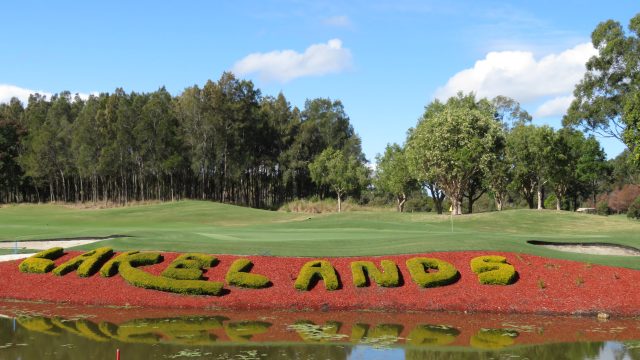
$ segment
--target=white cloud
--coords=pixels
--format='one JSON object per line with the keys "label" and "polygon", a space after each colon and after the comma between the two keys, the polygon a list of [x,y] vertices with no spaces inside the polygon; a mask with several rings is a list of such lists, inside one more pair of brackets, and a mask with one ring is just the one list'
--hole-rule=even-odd
{"label": "white cloud", "polygon": [[330,26],[337,27],[341,27],[346,28],[351,26],[352,24],[349,18],[345,15],[337,15],[339,16],[334,16],[326,18],[323,20],[323,24]]}
{"label": "white cloud", "polygon": [[48,98],[52,95],[47,92],[39,90],[34,90],[22,88],[13,85],[5,84],[0,84],[0,103],[7,103],[14,97],[18,98],[22,103],[26,105],[28,101],[30,94],[38,93],[42,95],[46,95]]}
{"label": "white cloud", "polygon": [[302,54],[292,50],[278,50],[266,53],[252,53],[234,64],[233,72],[240,75],[256,73],[262,81],[273,81],[286,82],[296,78],[307,76],[316,76],[340,72],[350,67],[352,59],[351,52],[347,49],[342,47],[342,41],[338,39],[332,39],[325,43],[311,45]]}
{"label": "white cloud", "polygon": [[[53,94],[49,92],[40,90],[35,90],[23,88],[14,85],[6,84],[0,84],[0,103],[7,103],[14,97],[18,98],[25,106],[28,102],[29,96],[32,94],[38,93],[47,97],[50,98]],[[98,95],[97,91],[89,94],[85,93],[72,93],[72,100],[76,94],[80,96],[80,98],[84,100],[88,99],[90,95]]]}
{"label": "white cloud", "polygon": [[560,116],[565,114],[570,105],[574,98],[571,94],[566,96],[559,96],[545,102],[537,108],[534,114],[535,118],[541,117]]}
{"label": "white cloud", "polygon": [[583,43],[557,54],[551,54],[536,60],[532,52],[524,51],[505,51],[488,53],[484,59],[477,61],[473,67],[459,72],[449,79],[446,85],[437,89],[435,97],[442,100],[455,95],[458,91],[469,92],[473,91],[480,97],[493,97],[499,95],[509,96],[523,103],[543,100],[550,97],[555,97],[540,106],[536,112],[540,116],[558,115],[564,112],[571,100],[571,94],[575,86],[584,74],[586,61],[597,52],[590,43]]}

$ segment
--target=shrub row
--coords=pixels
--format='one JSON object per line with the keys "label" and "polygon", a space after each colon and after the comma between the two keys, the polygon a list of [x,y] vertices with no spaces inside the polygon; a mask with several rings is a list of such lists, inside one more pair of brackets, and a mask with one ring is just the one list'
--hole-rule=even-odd
{"label": "shrub row", "polygon": [[197,280],[202,279],[203,269],[209,268],[215,265],[219,261],[215,256],[196,253],[188,253],[179,256],[162,272],[162,276],[174,279],[183,280]]}
{"label": "shrub row", "polygon": [[478,278],[481,284],[500,285],[508,285],[514,283],[517,277],[517,273],[512,265],[508,264],[506,258],[502,256],[492,255],[490,256],[481,256],[472,259],[470,263],[472,271],[478,275]]}
{"label": "shrub row", "polygon": [[393,261],[387,260],[382,260],[380,264],[383,272],[378,269],[372,261],[356,261],[351,263],[351,267],[354,285],[357,287],[364,287],[368,285],[367,276],[379,286],[384,287],[396,287],[400,285],[400,281],[399,272],[397,266]]}
{"label": "shrub row", "polygon": [[73,258],[53,269],[53,274],[60,276],[65,275],[77,269],[78,276],[83,277],[88,277],[96,273],[113,255],[113,249],[106,247],[101,247]]}
{"label": "shrub row", "polygon": [[162,259],[159,253],[135,253],[119,260],[118,271],[123,279],[131,285],[143,288],[176,293],[194,295],[221,295],[224,283],[219,282],[199,280],[178,280],[160,276],[156,276],[137,268],[137,266],[148,265],[159,263]]}
{"label": "shrub row", "polygon": [[314,260],[308,262],[302,267],[296,280],[294,286],[298,290],[303,291],[307,291],[314,287],[315,283],[321,279],[323,280],[326,290],[332,291],[339,289],[339,283],[337,275],[334,268],[328,260]]}
{"label": "shrub row", "polygon": [[267,277],[259,274],[253,274],[249,273],[253,267],[253,263],[248,259],[237,259],[231,265],[225,277],[226,282],[230,285],[247,288],[251,288],[255,289],[268,287],[271,283]]}
{"label": "shrub row", "polygon": [[[425,288],[442,286],[454,283],[458,280],[459,274],[456,268],[450,263],[439,259],[431,258],[418,257],[409,259],[405,262],[414,282],[421,287]],[[428,270],[437,270],[437,272],[433,272]]]}
{"label": "shrub row", "polygon": [[112,277],[118,273],[122,264],[128,261],[133,266],[140,266],[157,264],[162,260],[162,256],[157,253],[142,253],[139,251],[127,251],[108,261],[100,270],[100,274],[104,277]]}
{"label": "shrub row", "polygon": [[55,268],[54,260],[60,257],[64,254],[63,248],[59,247],[55,247],[37,253],[26,259],[22,261],[19,265],[19,270],[24,273],[35,273],[39,274],[48,272]]}

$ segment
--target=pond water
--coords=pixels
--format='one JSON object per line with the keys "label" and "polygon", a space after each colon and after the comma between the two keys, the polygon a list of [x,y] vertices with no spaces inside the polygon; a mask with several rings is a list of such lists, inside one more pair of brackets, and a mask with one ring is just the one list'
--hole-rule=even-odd
{"label": "pond water", "polygon": [[60,306],[34,303],[0,302],[0,359],[115,359],[116,349],[120,349],[122,360],[137,359],[228,359],[246,360],[261,359],[518,359],[640,359],[640,319],[616,319],[601,321],[591,318],[482,314],[346,312],[248,312],[134,309]]}

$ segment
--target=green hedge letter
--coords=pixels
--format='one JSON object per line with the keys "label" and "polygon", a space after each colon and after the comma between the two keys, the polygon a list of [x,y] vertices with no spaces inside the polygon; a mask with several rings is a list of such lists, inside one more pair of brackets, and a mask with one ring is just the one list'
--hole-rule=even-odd
{"label": "green hedge letter", "polygon": [[53,270],[53,274],[60,276],[65,275],[77,269],[78,276],[83,277],[89,277],[98,271],[103,265],[103,264],[109,260],[113,254],[112,248],[102,247],[80,255],[60,265]]}
{"label": "green hedge letter", "polygon": [[[437,287],[451,284],[456,282],[459,278],[459,274],[456,268],[451,263],[433,258],[428,258],[418,257],[409,259],[406,262],[413,281],[421,287],[425,288],[430,287]],[[433,272],[428,270],[437,270],[437,272]]]}
{"label": "green hedge letter", "polygon": [[472,271],[478,275],[479,282],[482,284],[501,285],[508,285],[514,283],[517,277],[517,273],[512,265],[508,264],[506,258],[502,256],[492,255],[490,256],[481,256],[472,259],[470,263]]}
{"label": "green hedge letter", "polygon": [[50,249],[39,252],[26,259],[19,264],[19,270],[24,273],[36,273],[40,274],[49,272],[55,268],[54,260],[62,256],[64,252],[63,248],[59,247],[55,247]]}
{"label": "green hedge letter", "polygon": [[351,266],[354,285],[357,287],[363,287],[367,286],[367,276],[381,287],[395,287],[399,286],[399,274],[397,266],[395,262],[388,260],[381,260],[381,266],[384,272],[381,272],[372,261],[359,261],[351,262]]}
{"label": "green hedge letter", "polygon": [[339,282],[334,268],[328,260],[314,260],[308,262],[302,267],[294,285],[297,290],[303,291],[307,291],[311,289],[315,283],[316,280],[322,279],[324,282],[326,290],[332,291],[339,289]]}

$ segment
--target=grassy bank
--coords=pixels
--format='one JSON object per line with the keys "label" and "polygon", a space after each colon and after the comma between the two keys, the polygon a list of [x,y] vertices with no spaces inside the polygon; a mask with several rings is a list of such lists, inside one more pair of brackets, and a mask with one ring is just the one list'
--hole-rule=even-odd
{"label": "grassy bank", "polygon": [[122,208],[91,210],[69,208],[51,205],[23,205],[0,208],[0,241],[123,235],[131,237],[115,239],[82,247],[86,249],[109,245],[117,250],[148,249],[167,251],[198,251],[210,253],[257,254],[292,256],[348,256],[397,254],[439,251],[476,250],[520,252],[543,256],[640,269],[640,261],[633,257],[584,255],[559,252],[527,244],[528,239],[569,242],[607,242],[640,247],[640,224],[620,216],[605,217],[556,211],[518,210],[467,215],[453,218],[453,228],[449,216],[429,213],[363,212],[356,211],[338,214],[307,214],[266,211],[200,201],[179,202]]}

